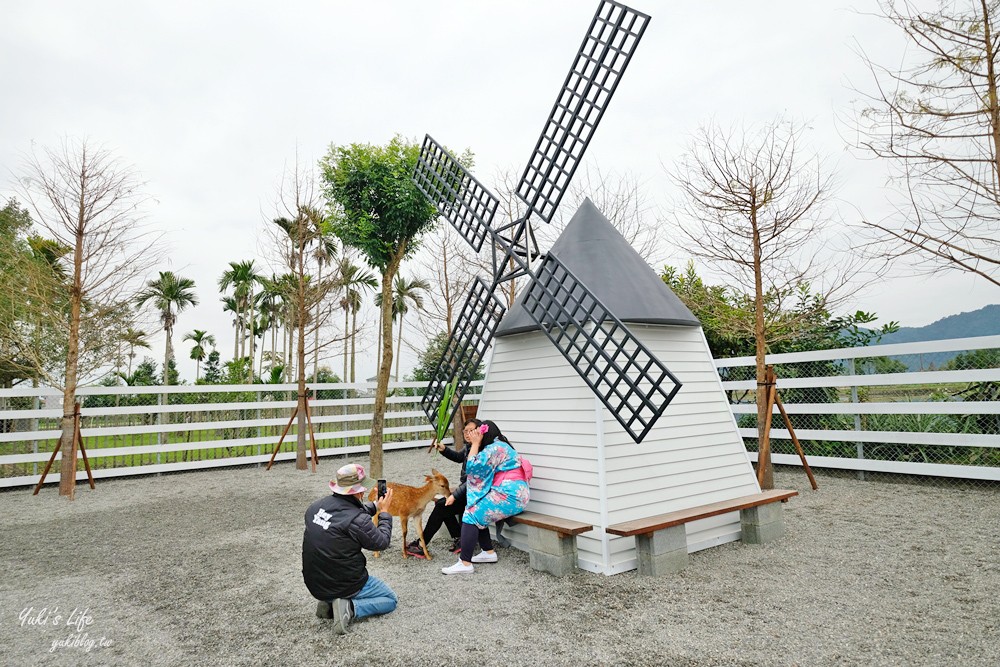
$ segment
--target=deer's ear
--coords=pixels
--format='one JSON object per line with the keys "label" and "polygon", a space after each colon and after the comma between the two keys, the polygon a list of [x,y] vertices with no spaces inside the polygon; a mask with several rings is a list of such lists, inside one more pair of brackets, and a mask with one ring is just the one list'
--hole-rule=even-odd
{"label": "deer's ear", "polygon": [[435,469],[432,468],[432,475],[436,476],[440,476],[441,474],[440,472]]}

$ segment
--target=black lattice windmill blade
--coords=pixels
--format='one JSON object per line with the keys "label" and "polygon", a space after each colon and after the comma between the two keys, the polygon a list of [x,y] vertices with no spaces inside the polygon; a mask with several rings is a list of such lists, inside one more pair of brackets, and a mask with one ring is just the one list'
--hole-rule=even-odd
{"label": "black lattice windmill blade", "polygon": [[433,424],[448,383],[456,381],[452,416],[473,378],[507,309],[494,293],[500,283],[525,275],[529,279],[524,309],[635,441],[640,443],[681,387],[679,381],[552,252],[540,257],[530,223],[532,214],[550,223],[648,23],[649,17],[615,1],[602,0],[519,182],[516,195],[528,206],[524,215],[505,224],[493,225],[500,201],[433,138],[426,136],[413,178],[418,187],[478,253],[485,241],[491,241],[493,277],[475,281],[421,404]]}

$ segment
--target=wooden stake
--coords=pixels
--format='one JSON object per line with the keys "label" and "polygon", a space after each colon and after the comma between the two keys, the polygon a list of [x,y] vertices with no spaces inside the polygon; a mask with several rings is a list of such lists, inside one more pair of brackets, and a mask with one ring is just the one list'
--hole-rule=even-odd
{"label": "wooden stake", "polygon": [[[96,489],[95,482],[83,442],[81,434],[81,414],[79,401],[74,406],[73,420],[74,418],[74,442],[81,452],[84,461],[89,483],[91,489]],[[51,467],[61,447],[61,438],[57,443],[53,451],[33,492],[33,496],[38,494]],[[74,472],[73,488],[75,489],[75,470]],[[71,500],[75,497],[71,494],[70,498]]]}
{"label": "wooden stake", "polygon": [[311,445],[312,461],[312,472],[316,472],[318,455],[312,422],[311,419],[311,408],[309,402],[308,392],[304,398],[305,409]]}
{"label": "wooden stake", "polygon": [[762,481],[762,473],[763,467],[759,464],[764,451],[770,452],[770,433],[773,409],[777,405],[805,471],[809,479],[813,490],[818,490],[818,485],[807,461],[803,450],[791,423],[790,419],[777,392],[776,385],[777,378],[772,366],[767,366],[764,386],[767,387],[767,408],[764,437],[758,449],[758,468],[757,475],[759,485]]}
{"label": "wooden stake", "polygon": [[770,455],[770,433],[775,394],[776,389],[770,370],[768,366],[768,373],[764,386],[767,393],[766,406],[765,426],[763,436],[758,448],[758,461],[757,478],[759,487],[763,484],[764,470],[765,469],[764,462]]}
{"label": "wooden stake", "polygon": [[[305,412],[308,428],[310,438],[312,459],[312,471],[316,472],[317,467],[318,453],[311,416],[311,411],[308,394],[308,388],[306,388],[306,395],[304,396]],[[275,447],[268,464],[266,470],[270,470],[284,440],[297,416],[298,410],[298,404],[297,402],[291,416],[278,442]]]}
{"label": "wooden stake", "polygon": [[813,490],[818,490],[818,485],[807,461],[802,447],[793,428],[789,417],[780,398],[776,396],[776,402],[800,459],[804,469],[810,481]]}
{"label": "wooden stake", "polygon": [[296,405],[288,422],[279,440],[274,449],[267,467],[266,470],[270,470],[274,462],[276,456],[282,444],[284,439],[297,415],[298,410],[298,406]]}

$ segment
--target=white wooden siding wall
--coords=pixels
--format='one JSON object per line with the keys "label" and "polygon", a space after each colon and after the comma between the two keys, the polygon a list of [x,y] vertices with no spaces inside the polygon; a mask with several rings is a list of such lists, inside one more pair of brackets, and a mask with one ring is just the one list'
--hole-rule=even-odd
{"label": "white wooden siding wall", "polygon": [[[641,518],[741,496],[759,491],[754,472],[723,389],[702,330],[697,327],[630,325],[630,329],[682,382],[682,388],[642,443],[636,444],[609,412],[603,407],[609,524]],[[689,553],[740,539],[739,512],[686,524]],[[633,538],[612,537],[609,546],[611,571],[618,572],[636,567]]]}
{"label": "white wooden siding wall", "polygon": [[[534,467],[529,510],[601,526],[601,506],[596,443],[596,416],[594,394],[543,334],[533,332],[497,338],[495,342],[477,415],[496,422],[518,451],[527,455]],[[581,569],[604,572],[603,542],[600,535],[587,534],[577,537]],[[520,526],[512,526],[503,530],[517,548],[527,549],[526,530]]]}
{"label": "white wooden siding wall", "polygon": [[[722,500],[760,491],[701,328],[629,325],[632,330],[684,385],[668,410],[641,444],[636,444],[612,415],[595,400],[593,393],[541,332],[497,338],[478,413],[481,418],[493,419],[535,466],[530,510],[593,524],[596,530],[577,537],[580,568],[609,574],[636,568],[634,539],[607,536],[602,529],[606,525]],[[733,513],[687,525],[690,552],[739,539],[739,514]],[[515,526],[505,531],[519,548],[526,547],[525,530]],[[604,461],[599,456],[597,418],[601,420]],[[603,464],[605,480],[603,489],[598,477]]]}

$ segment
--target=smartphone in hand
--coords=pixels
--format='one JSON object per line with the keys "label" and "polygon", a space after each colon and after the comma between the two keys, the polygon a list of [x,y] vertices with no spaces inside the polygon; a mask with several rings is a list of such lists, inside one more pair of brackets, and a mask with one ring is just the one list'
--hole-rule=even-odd
{"label": "smartphone in hand", "polygon": [[387,491],[387,481],[384,479],[377,479],[377,495],[378,499],[382,498],[386,495]]}

